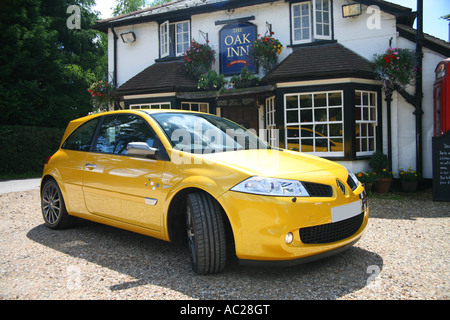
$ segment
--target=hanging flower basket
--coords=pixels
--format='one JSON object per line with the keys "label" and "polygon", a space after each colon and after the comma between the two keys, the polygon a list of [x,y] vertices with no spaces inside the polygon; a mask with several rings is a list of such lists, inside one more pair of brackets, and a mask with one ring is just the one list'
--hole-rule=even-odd
{"label": "hanging flower basket", "polygon": [[98,109],[102,109],[107,108],[109,104],[114,102],[116,100],[115,91],[115,87],[112,83],[105,81],[101,80],[93,83],[88,90],[93,100],[94,108]]}
{"label": "hanging flower basket", "polygon": [[190,77],[194,79],[198,79],[200,75],[207,73],[212,67],[212,65],[215,61],[215,52],[210,46],[208,41],[204,44],[197,43],[196,41],[192,41],[190,46],[188,50],[184,53],[183,59],[180,67],[181,71],[186,73]]}
{"label": "hanging flower basket", "polygon": [[283,47],[280,42],[280,41],[273,37],[274,32],[270,32],[270,37],[261,37],[258,33],[257,39],[253,42],[251,52],[254,59],[259,65],[261,65],[265,72],[267,73],[273,70],[277,66],[278,62],[278,56],[282,53]]}
{"label": "hanging flower basket", "polygon": [[374,61],[375,66],[374,71],[378,78],[383,81],[383,86],[385,90],[394,90],[396,85],[403,88],[414,82],[417,70],[417,57],[415,51],[407,49],[393,48],[388,48],[385,53],[375,56]]}

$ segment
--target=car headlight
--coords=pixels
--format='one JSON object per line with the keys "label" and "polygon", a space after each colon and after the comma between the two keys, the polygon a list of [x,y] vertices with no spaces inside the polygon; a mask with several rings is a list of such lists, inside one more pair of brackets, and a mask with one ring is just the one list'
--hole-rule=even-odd
{"label": "car headlight", "polygon": [[349,177],[347,182],[353,191],[357,188],[359,184],[359,180],[358,179],[354,173],[350,171],[348,171]]}
{"label": "car headlight", "polygon": [[276,196],[297,197],[305,197],[309,196],[309,195],[302,183],[300,181],[284,179],[280,179],[263,177],[252,177],[243,181],[230,189],[233,191],[262,195]]}

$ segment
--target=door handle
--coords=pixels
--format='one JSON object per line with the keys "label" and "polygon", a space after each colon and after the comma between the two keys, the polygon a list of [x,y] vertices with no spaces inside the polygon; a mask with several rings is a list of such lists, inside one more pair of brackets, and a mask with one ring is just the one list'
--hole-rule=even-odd
{"label": "door handle", "polygon": [[85,167],[92,170],[92,169],[96,168],[96,165],[94,164],[87,163],[89,164],[85,164]]}

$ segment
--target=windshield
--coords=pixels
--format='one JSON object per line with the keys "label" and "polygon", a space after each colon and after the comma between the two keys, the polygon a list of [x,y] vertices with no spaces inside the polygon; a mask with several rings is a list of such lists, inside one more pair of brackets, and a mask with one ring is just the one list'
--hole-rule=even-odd
{"label": "windshield", "polygon": [[150,114],[162,128],[171,144],[174,149],[188,152],[205,154],[230,151],[256,149],[270,149],[269,145],[258,138],[256,135],[233,122],[224,118],[206,114],[184,113],[158,113]]}

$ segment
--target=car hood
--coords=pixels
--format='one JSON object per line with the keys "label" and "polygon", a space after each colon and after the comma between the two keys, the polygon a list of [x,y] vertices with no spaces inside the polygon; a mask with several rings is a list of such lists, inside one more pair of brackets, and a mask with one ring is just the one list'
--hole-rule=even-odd
{"label": "car hood", "polygon": [[294,178],[304,173],[309,173],[319,171],[327,171],[339,169],[344,169],[342,166],[334,162],[318,157],[302,153],[285,150],[271,149],[255,150],[245,150],[216,153],[201,155],[204,160],[222,164],[229,167],[233,167],[250,175],[255,175],[271,177],[286,178]]}

